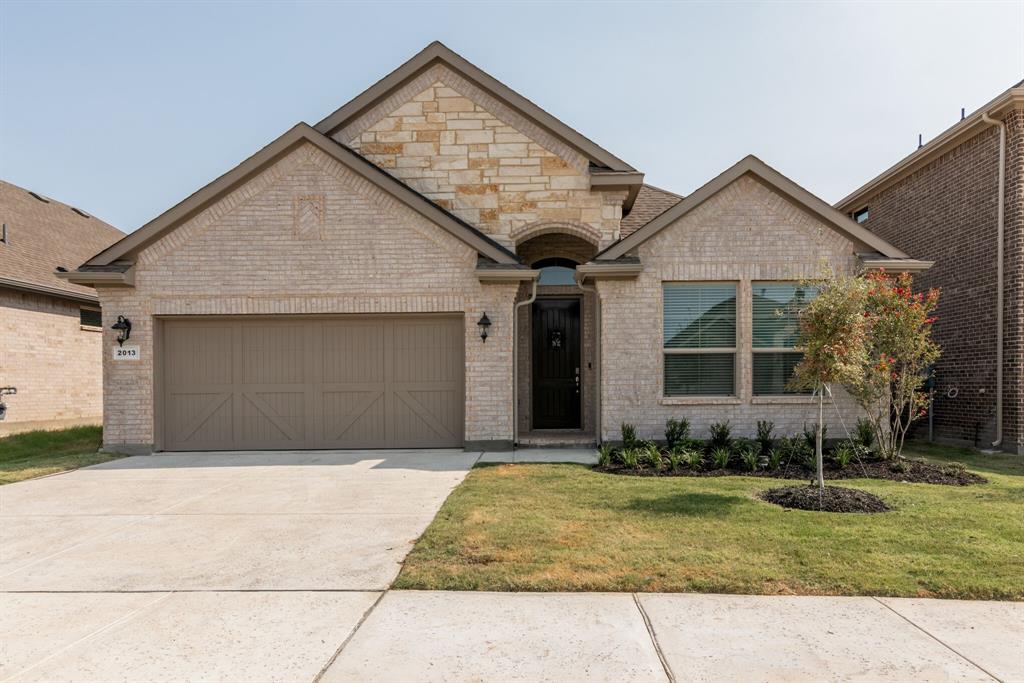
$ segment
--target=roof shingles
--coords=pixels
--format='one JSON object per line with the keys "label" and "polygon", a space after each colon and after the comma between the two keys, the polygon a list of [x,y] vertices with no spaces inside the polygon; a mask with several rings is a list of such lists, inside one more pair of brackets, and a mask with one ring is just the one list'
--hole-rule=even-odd
{"label": "roof shingles", "polygon": [[48,198],[38,199],[27,190],[0,180],[0,219],[6,227],[7,240],[0,244],[0,278],[26,285],[58,290],[78,295],[96,295],[92,288],[70,283],[55,276],[54,272],[59,266],[71,270],[122,237],[123,233],[108,224],[73,207]]}
{"label": "roof shingles", "polygon": [[648,184],[643,184],[640,189],[630,213],[623,218],[620,225],[621,237],[625,238],[683,200],[684,197]]}

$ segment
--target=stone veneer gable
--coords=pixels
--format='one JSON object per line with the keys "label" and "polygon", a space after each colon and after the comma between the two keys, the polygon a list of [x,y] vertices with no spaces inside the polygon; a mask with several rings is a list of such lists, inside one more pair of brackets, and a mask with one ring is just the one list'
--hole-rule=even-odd
{"label": "stone veneer gable", "polygon": [[508,247],[514,247],[517,237],[552,224],[578,224],[577,232],[594,235],[602,248],[618,238],[625,191],[591,192],[588,159],[444,66],[436,65],[333,136],[395,176]]}

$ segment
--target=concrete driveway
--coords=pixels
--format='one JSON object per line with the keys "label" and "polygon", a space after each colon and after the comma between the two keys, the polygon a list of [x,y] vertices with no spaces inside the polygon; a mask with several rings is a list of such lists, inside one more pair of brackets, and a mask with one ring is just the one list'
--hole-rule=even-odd
{"label": "concrete driveway", "polygon": [[312,680],[398,573],[405,555],[480,453],[425,451],[293,452],[182,454],[127,458],[68,473],[0,487],[0,680],[14,676],[18,680]]}

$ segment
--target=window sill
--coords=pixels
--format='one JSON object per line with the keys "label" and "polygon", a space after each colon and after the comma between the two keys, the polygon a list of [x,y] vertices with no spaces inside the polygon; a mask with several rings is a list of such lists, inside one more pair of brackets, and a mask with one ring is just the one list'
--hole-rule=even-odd
{"label": "window sill", "polygon": [[103,329],[102,327],[85,325],[80,325],[80,329],[84,331],[97,332],[102,333]]}
{"label": "window sill", "polygon": [[[794,395],[790,396],[782,395],[776,396],[752,396],[751,403],[755,405],[776,404],[794,404],[798,405],[813,404],[817,404],[819,399],[815,396],[805,395]],[[830,405],[834,402],[829,398],[825,398],[824,404]]]}
{"label": "window sill", "polygon": [[658,401],[662,405],[739,405],[743,403],[742,399],[732,396],[682,396],[678,397],[663,397]]}

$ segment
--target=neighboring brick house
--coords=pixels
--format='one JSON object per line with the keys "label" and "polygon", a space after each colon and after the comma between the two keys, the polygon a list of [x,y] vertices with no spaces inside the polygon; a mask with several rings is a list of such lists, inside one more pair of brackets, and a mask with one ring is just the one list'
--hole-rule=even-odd
{"label": "neighboring brick house", "polygon": [[35,429],[50,429],[82,424],[100,424],[102,420],[102,340],[98,297],[91,287],[70,283],[54,275],[57,267],[69,269],[124,236],[120,231],[83,211],[0,180],[0,378],[0,386],[15,386],[18,394],[2,397],[8,408],[5,420],[0,421],[0,435]]}
{"label": "neighboring brick house", "polygon": [[[299,124],[231,171],[63,277],[96,287],[105,309],[105,447],[121,451],[453,446],[489,450],[519,444],[616,440],[623,422],[636,423],[643,437],[660,437],[667,417],[689,417],[697,434],[714,421],[730,419],[738,434],[753,435],[758,418],[774,420],[782,433],[794,433],[817,414],[812,398],[783,391],[795,358],[793,320],[775,311],[805,294],[799,279],[818,274],[823,260],[842,272],[869,265],[912,270],[927,268],[754,158],[747,157],[686,198],[643,184],[643,174],[436,42],[314,127]],[[838,395],[827,411],[834,434],[857,416],[849,399]],[[119,315],[132,321],[132,336],[122,349],[110,328]]]}
{"label": "neighboring brick house", "polygon": [[[935,369],[933,425],[935,439],[1024,454],[1024,234],[1024,80],[1008,90],[836,204],[836,208],[856,218],[862,226],[916,256],[934,261],[934,267],[917,279],[920,287],[939,287],[942,291],[934,333],[944,352]],[[999,221],[1003,224],[1002,360],[998,359]],[[1004,170],[1000,177],[1001,132],[998,122],[1005,126]],[[999,367],[1002,371],[1002,402],[998,403]],[[1003,182],[1003,213],[999,209],[1000,178]],[[926,435],[927,422],[917,425],[917,435]]]}

